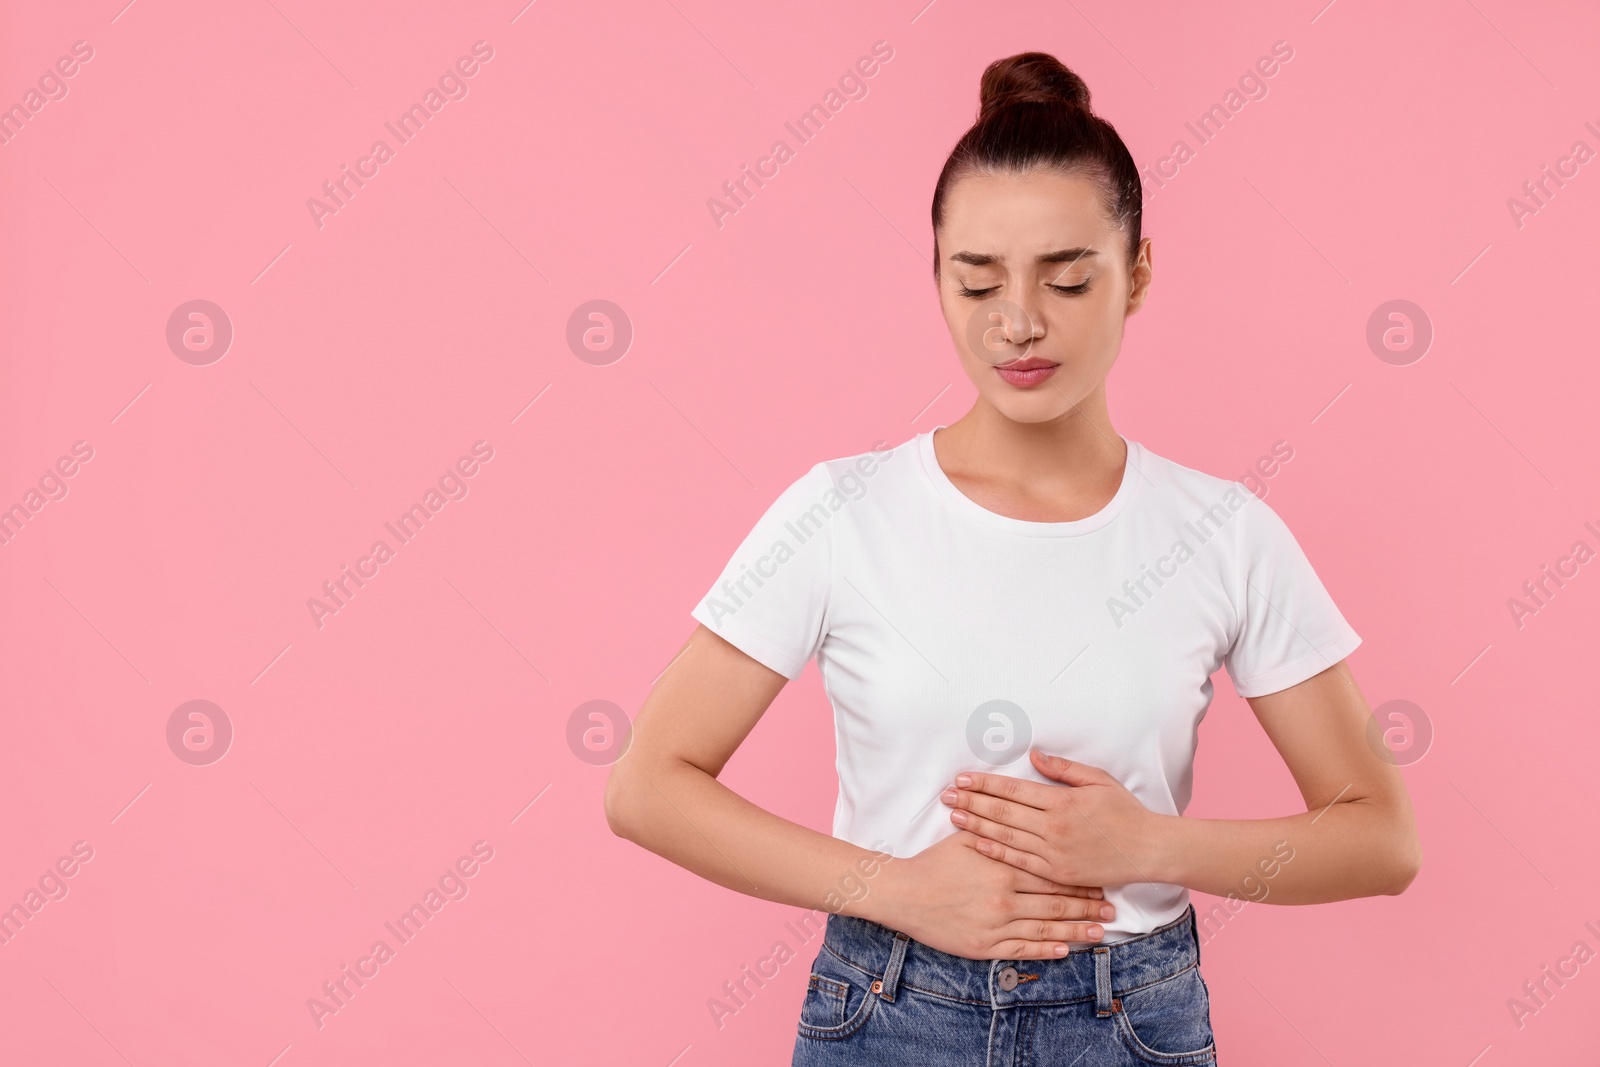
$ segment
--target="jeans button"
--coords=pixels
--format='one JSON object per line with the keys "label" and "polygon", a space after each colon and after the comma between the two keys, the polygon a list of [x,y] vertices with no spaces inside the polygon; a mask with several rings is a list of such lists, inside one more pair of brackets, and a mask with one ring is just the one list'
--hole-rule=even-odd
{"label": "jeans button", "polygon": [[998,983],[1001,989],[1009,992],[1017,986],[1019,978],[1018,971],[1013,967],[1007,966],[998,973]]}

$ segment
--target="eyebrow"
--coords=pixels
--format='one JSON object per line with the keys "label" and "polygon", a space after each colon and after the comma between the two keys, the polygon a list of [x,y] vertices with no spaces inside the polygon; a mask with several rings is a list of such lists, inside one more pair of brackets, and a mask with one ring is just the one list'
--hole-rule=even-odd
{"label": "eyebrow", "polygon": [[[1099,254],[1094,249],[1085,247],[1074,247],[1041,254],[1036,258],[1036,262],[1046,264],[1074,262],[1081,259],[1095,257]],[[949,256],[950,261],[977,266],[1004,263],[1004,257],[987,253],[960,251]]]}

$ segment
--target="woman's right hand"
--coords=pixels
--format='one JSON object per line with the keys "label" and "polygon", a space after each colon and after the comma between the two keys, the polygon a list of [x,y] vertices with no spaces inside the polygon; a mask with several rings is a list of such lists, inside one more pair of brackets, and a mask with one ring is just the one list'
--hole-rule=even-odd
{"label": "woman's right hand", "polygon": [[1104,901],[1101,888],[1063,885],[990,858],[976,851],[979,836],[960,829],[908,859],[891,861],[882,872],[892,879],[883,903],[887,913],[872,918],[924,944],[948,953],[972,959],[1039,959],[1066,956],[1069,941],[1082,943],[1101,939],[1104,931],[1095,920],[1114,918],[1114,906]]}

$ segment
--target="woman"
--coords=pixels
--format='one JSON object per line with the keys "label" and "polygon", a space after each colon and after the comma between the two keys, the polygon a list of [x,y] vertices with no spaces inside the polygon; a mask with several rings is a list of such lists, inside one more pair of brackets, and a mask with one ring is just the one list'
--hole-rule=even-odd
{"label": "woman", "polygon": [[[1155,455],[1112,429],[1104,386],[1129,316],[1143,304],[1152,275],[1136,166],[1113,128],[1091,112],[1085,84],[1048,54],[1026,53],[993,63],[982,75],[980,118],[954,148],[934,191],[935,283],[958,356],[979,395],[964,417],[895,446],[817,464],[783,492],[751,531],[694,615],[700,624],[641,708],[631,749],[607,782],[606,811],[612,830],[731,890],[829,912],[800,1016],[794,1064],[1211,1064],[1216,1057],[1190,891],[1300,905],[1403,891],[1418,871],[1420,850],[1407,794],[1393,761],[1367,741],[1370,712],[1343,659],[1360,644],[1282,520],[1249,490]],[[754,807],[716,781],[723,766],[784,684],[815,654],[835,712],[840,790],[831,837]],[[1197,727],[1212,698],[1211,674],[1224,665],[1293,775],[1308,811],[1255,821],[1186,819]]]}

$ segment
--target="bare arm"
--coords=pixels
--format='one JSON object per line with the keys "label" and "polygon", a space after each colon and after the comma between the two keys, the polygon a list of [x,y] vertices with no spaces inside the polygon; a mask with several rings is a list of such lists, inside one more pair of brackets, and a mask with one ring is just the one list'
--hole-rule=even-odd
{"label": "bare arm", "polygon": [[776,902],[872,918],[871,892],[851,901],[851,888],[877,871],[879,854],[781,818],[740,797],[716,778],[788,680],[699,624],[646,699],[636,720],[629,750],[612,768],[605,792],[605,812],[612,831],[709,880],[736,891]]}
{"label": "bare arm", "polygon": [[1397,767],[1370,746],[1366,730],[1371,711],[1343,660],[1300,684],[1248,702],[1294,777],[1308,810],[1280,818],[1246,820],[1198,819],[1151,812],[1104,770],[1034,751],[1035,767],[1067,788],[998,775],[971,773],[971,784],[951,794],[952,820],[984,838],[978,851],[1055,880],[1104,885],[1162,881],[1209,893],[1302,905],[1404,891],[1420,869],[1421,851],[1409,798]]}
{"label": "bare arm", "polygon": [[[1252,885],[1265,885],[1271,892],[1262,898],[1283,904],[1307,904],[1403,892],[1420,868],[1421,848],[1407,790],[1397,766],[1370,747],[1367,730],[1371,712],[1346,663],[1342,662],[1291,688],[1248,701],[1293,776],[1309,810],[1293,816],[1258,820],[1189,819],[1169,816],[1156,840],[1152,865],[1164,880],[1216,895],[1252,896]],[[1278,842],[1286,842],[1291,860],[1277,864],[1283,857]]]}

